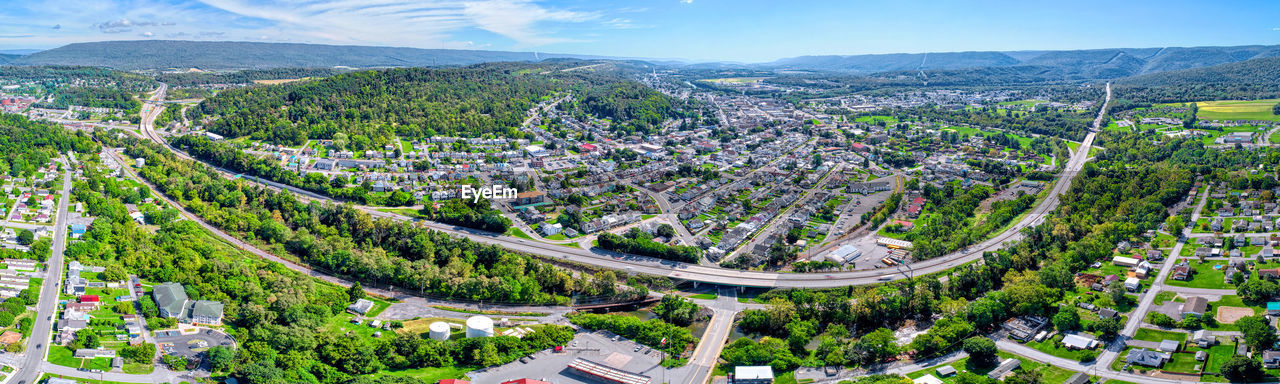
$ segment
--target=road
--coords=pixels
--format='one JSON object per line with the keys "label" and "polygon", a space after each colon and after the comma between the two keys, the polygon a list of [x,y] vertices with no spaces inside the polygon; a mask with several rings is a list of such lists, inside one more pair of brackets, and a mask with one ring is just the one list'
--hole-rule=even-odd
{"label": "road", "polygon": [[[597,248],[585,249],[541,242],[428,221],[420,221],[425,227],[486,244],[492,244],[554,260],[558,259],[599,267],[667,277],[674,279],[733,286],[795,288],[829,288],[880,283],[890,280],[906,279],[914,275],[941,272],[980,259],[985,252],[998,250],[1007,242],[1020,239],[1022,229],[1036,225],[1057,206],[1060,195],[1069,189],[1072,179],[1084,165],[1096,133],[1090,132],[1070,159],[1048,196],[1020,221],[992,238],[963,250],[940,257],[911,264],[911,273],[876,270],[861,270],[817,274],[746,271],[662,260],[648,257],[611,252]],[[168,145],[152,127],[152,122],[159,112],[154,109],[144,111],[141,125],[144,136],[163,145],[182,158],[192,158]],[[275,189],[291,191],[306,199],[329,201],[328,197],[313,192],[267,180],[245,178]],[[357,206],[373,216],[410,221],[415,219],[398,214],[378,211],[377,207]],[[1110,88],[1108,84],[1107,98],[1094,124],[1098,128],[1110,100]],[[236,173],[214,167],[226,177],[235,177]],[[164,85],[152,97],[163,97]],[[307,269],[315,277],[319,272]]]}
{"label": "road", "polygon": [[46,277],[40,290],[40,299],[36,306],[37,314],[21,364],[12,375],[11,381],[20,384],[32,384],[40,376],[42,364],[47,356],[52,332],[52,318],[57,309],[62,273],[64,253],[67,236],[67,218],[71,185],[72,165],[69,161],[64,164],[63,184],[60,195],[55,223],[51,254],[47,262]]}
{"label": "road", "polygon": [[715,302],[706,306],[712,309],[713,314],[705,332],[690,358],[688,365],[694,372],[688,379],[687,384],[701,384],[710,382],[711,374],[718,361],[722,350],[732,329],[732,325],[740,307],[736,300],[736,293],[734,289],[721,289]]}

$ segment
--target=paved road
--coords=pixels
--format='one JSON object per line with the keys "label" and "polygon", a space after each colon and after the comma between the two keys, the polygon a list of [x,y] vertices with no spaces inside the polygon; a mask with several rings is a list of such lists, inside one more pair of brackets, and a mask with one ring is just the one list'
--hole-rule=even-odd
{"label": "paved road", "polygon": [[702,384],[710,381],[711,373],[719,359],[720,354],[732,329],[732,325],[735,317],[738,312],[736,308],[736,296],[733,289],[722,289],[717,299],[717,304],[727,304],[712,307],[713,315],[703,336],[690,358],[688,365],[694,372],[686,382],[690,384]]}
{"label": "paved road", "polygon": [[58,211],[56,216],[51,255],[47,261],[47,277],[43,282],[40,293],[40,299],[36,306],[37,314],[22,363],[13,374],[11,381],[20,384],[33,384],[40,374],[39,368],[47,355],[52,331],[52,317],[56,310],[62,275],[63,259],[67,235],[67,218],[71,185],[72,167],[69,162],[64,165],[63,184],[58,205]]}
{"label": "paved road", "polygon": [[[904,279],[914,275],[941,272],[981,258],[984,252],[997,250],[1007,242],[1021,239],[1021,229],[1036,225],[1057,206],[1059,195],[1068,190],[1072,180],[1086,161],[1095,133],[1090,133],[1070,160],[1047,198],[1020,221],[999,235],[964,250],[941,257],[910,264],[910,273],[867,270],[811,274],[732,270],[711,266],[673,262],[647,257],[610,252],[596,248],[584,249],[540,242],[433,222],[422,222],[426,227],[479,242],[502,246],[517,251],[600,267],[701,282],[733,286],[800,288],[826,288],[873,284],[889,280]],[[158,112],[144,113],[142,127],[144,136],[161,144],[180,157],[192,159],[185,154],[167,145],[164,139],[150,127]],[[272,188],[294,192],[304,199],[332,200],[313,192],[269,181],[253,179],[257,182]],[[358,207],[374,216],[405,220],[414,220],[406,216],[379,211],[374,207]],[[1107,99],[1094,126],[1099,125],[1110,99],[1110,90],[1108,85]],[[213,167],[227,177],[234,177],[231,171]],[[331,278],[311,270],[310,274],[327,280]]]}

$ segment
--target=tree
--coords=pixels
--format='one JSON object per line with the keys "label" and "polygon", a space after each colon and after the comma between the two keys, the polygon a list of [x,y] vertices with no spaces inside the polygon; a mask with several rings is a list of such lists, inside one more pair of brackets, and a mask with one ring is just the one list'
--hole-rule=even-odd
{"label": "tree", "polygon": [[208,349],[208,357],[212,370],[216,372],[229,370],[232,366],[235,356],[235,352],[227,346],[216,346]]}
{"label": "tree", "polygon": [[867,364],[875,362],[879,362],[896,355],[900,353],[901,349],[897,343],[892,331],[885,328],[880,328],[875,331],[869,333],[858,340],[850,343],[846,351],[846,358],[854,362],[861,364]]}
{"label": "tree", "polygon": [[24,246],[32,244],[34,241],[34,234],[32,231],[25,229],[21,229],[18,234],[18,240],[17,238],[19,244]]}
{"label": "tree", "polygon": [[1063,306],[1065,307],[1060,307],[1058,312],[1052,319],[1054,325],[1059,332],[1065,332],[1078,329],[1080,325],[1080,318],[1078,313],[1073,306]]}
{"label": "tree", "polygon": [[1277,283],[1260,278],[1256,279],[1250,279],[1237,287],[1237,294],[1245,303],[1262,303],[1280,294],[1280,287]]}
{"label": "tree", "polygon": [[156,344],[143,343],[127,346],[121,349],[120,353],[121,357],[131,362],[141,364],[149,364],[153,361],[156,351]]}
{"label": "tree", "polygon": [[1280,115],[1280,103],[1277,103],[1277,104],[1273,106],[1273,115]]}
{"label": "tree", "polygon": [[995,365],[997,352],[997,348],[995,342],[988,338],[980,336],[975,336],[964,340],[962,348],[965,352],[969,354],[971,360],[983,367],[987,367]]}
{"label": "tree", "polygon": [[1093,331],[1099,333],[1102,339],[1106,340],[1110,340],[1116,337],[1123,326],[1117,318],[1109,318],[1105,319],[1102,319],[1093,323],[1092,324]]}
{"label": "tree", "polygon": [[1258,381],[1263,377],[1264,373],[1260,362],[1252,358],[1233,354],[1219,369],[1221,376],[1231,382],[1247,382]]}
{"label": "tree", "polygon": [[1245,341],[1248,346],[1257,351],[1270,348],[1277,341],[1277,335],[1267,319],[1264,316],[1258,315],[1241,318],[1235,323],[1244,336]]}
{"label": "tree", "polygon": [[1165,223],[1167,231],[1175,236],[1175,237],[1180,235],[1184,227],[1184,223],[1182,217],[1178,215],[1172,215],[1167,218]]}
{"label": "tree", "polygon": [[1107,291],[1109,297],[1116,305],[1120,305],[1128,300],[1126,293],[1126,289],[1124,285],[1121,281],[1118,280],[1113,282],[1108,286]]}
{"label": "tree", "polygon": [[188,365],[189,361],[185,356],[174,354],[170,354],[168,355],[164,355],[162,359],[165,364],[169,366],[172,370],[179,371],[183,371],[187,370]]}
{"label": "tree", "polygon": [[74,349],[85,348],[96,348],[100,346],[100,342],[98,334],[92,329],[83,329],[76,332],[76,340],[72,343],[78,346]]}
{"label": "tree", "polygon": [[354,302],[360,299],[364,299],[366,295],[362,287],[361,283],[357,281],[352,284],[347,290],[348,297],[350,302]]}

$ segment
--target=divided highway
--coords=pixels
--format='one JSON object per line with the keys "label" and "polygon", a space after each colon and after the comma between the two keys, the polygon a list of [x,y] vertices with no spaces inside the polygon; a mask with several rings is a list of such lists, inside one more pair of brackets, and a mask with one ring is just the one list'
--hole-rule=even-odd
{"label": "divided highway", "polygon": [[[589,250],[564,245],[552,244],[428,221],[420,222],[426,227],[479,242],[496,245],[554,260],[559,260],[636,273],[664,276],[676,279],[733,286],[797,288],[827,288],[869,284],[907,278],[914,275],[939,272],[980,259],[984,252],[997,250],[1007,243],[1021,238],[1021,230],[1039,224],[1042,218],[1058,206],[1060,195],[1069,189],[1072,178],[1079,173],[1087,159],[1095,135],[1092,131],[1082,142],[1070,159],[1046,198],[1016,223],[992,238],[957,252],[936,258],[912,263],[905,269],[864,270],[826,273],[795,273],[747,271],[667,261],[649,257],[617,253],[595,248]],[[168,145],[153,128],[152,122],[158,113],[144,111],[142,127],[144,136],[161,144],[180,157],[191,158]],[[247,179],[275,189],[288,190],[306,199],[332,200],[326,196],[267,180]],[[406,216],[379,211],[375,207],[359,206],[373,216],[405,220],[415,220]],[[1110,87],[1108,83],[1106,100],[1095,122],[1095,132],[1110,101]],[[234,172],[214,167],[226,177],[235,177]],[[157,95],[164,94],[162,86]]]}

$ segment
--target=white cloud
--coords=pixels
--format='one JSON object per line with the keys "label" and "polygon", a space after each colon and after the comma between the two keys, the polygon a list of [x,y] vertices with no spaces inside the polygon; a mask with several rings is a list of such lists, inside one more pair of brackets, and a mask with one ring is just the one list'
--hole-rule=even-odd
{"label": "white cloud", "polygon": [[491,0],[480,2],[466,2],[464,9],[464,15],[479,28],[508,37],[520,43],[530,45],[542,45],[575,40],[548,36],[538,31],[537,24],[545,22],[582,22],[598,18],[599,14],[592,12],[579,12],[560,10],[549,10],[529,1],[519,0]]}
{"label": "white cloud", "polygon": [[683,4],[692,4],[693,2],[693,0],[681,0],[679,1]]}

